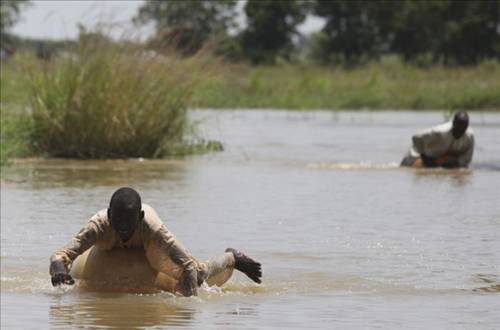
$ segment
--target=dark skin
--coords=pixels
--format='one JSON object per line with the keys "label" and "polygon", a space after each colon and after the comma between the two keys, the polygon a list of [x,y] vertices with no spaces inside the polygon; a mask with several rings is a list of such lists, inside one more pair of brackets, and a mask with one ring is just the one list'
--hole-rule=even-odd
{"label": "dark skin", "polygon": [[73,285],[75,282],[73,278],[68,274],[66,269],[62,261],[55,263],[54,268],[55,266],[55,274],[51,277],[51,281],[53,286],[57,286],[63,284],[69,285]]}
{"label": "dark skin", "polygon": [[452,133],[455,139],[458,139],[462,137],[465,133],[468,127],[468,118],[456,117],[455,116],[453,123],[452,129]]}
{"label": "dark skin", "polygon": [[108,208],[108,219],[110,219],[111,224],[114,229],[121,238],[123,242],[127,242],[133,235],[138,224],[144,217],[144,212],[140,209],[128,209]]}
{"label": "dark skin", "polygon": [[459,166],[459,164],[457,156],[453,155],[445,155],[439,158],[427,157],[423,155],[418,159],[417,159],[413,165],[411,166],[420,168],[421,167],[438,167],[451,168],[455,168]]}
{"label": "dark skin", "polygon": [[[138,224],[144,217],[144,212],[140,209],[130,209],[108,208],[107,212],[112,226],[124,243],[128,241],[133,235]],[[72,285],[75,283],[74,279],[69,275],[63,262],[59,261],[54,264],[55,270],[55,274],[52,276],[51,281],[53,286],[62,285],[60,284]]]}

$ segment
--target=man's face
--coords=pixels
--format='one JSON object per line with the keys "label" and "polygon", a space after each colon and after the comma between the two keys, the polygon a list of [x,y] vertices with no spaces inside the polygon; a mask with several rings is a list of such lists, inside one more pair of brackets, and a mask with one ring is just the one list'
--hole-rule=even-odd
{"label": "man's face", "polygon": [[466,121],[454,120],[453,122],[452,133],[455,139],[458,139],[464,135],[468,127],[468,121]]}
{"label": "man's face", "polygon": [[124,242],[128,241],[133,235],[138,223],[144,216],[144,212],[138,208],[138,210],[132,209],[124,209],[108,208],[108,217],[114,230],[116,231],[122,240]]}

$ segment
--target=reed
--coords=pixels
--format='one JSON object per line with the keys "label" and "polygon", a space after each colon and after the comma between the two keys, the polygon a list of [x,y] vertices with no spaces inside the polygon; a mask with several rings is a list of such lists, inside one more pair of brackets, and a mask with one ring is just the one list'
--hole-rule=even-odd
{"label": "reed", "polygon": [[30,142],[30,136],[32,132],[33,124],[31,116],[22,109],[9,109],[2,107],[2,111],[0,113],[0,162],[0,166],[3,166],[7,164],[10,158],[15,157],[20,157],[31,156],[32,152]]}
{"label": "reed", "polygon": [[202,72],[201,61],[195,58],[181,59],[174,56],[164,56],[147,52],[142,49],[129,46],[105,45],[93,45],[90,47],[79,47],[78,50],[31,70],[30,95],[33,123],[32,141],[35,149],[54,157],[90,158],[157,157],[172,153],[172,149],[183,143],[184,131],[187,124],[186,113],[190,98]]}

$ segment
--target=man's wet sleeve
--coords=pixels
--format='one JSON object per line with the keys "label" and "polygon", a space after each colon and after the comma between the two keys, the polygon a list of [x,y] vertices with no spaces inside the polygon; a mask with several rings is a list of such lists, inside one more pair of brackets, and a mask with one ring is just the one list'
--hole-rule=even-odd
{"label": "man's wet sleeve", "polygon": [[157,244],[156,248],[160,249],[160,253],[166,254],[173,262],[181,267],[186,270],[194,270],[194,259],[187,251],[184,247],[167,228],[163,225],[154,233],[154,238]]}
{"label": "man's wet sleeve", "polygon": [[437,133],[433,132],[432,128],[420,132],[412,136],[412,144],[413,148],[417,153],[422,154],[427,154],[428,150],[425,149],[428,147],[426,147],[433,138]]}
{"label": "man's wet sleeve", "polygon": [[96,224],[93,220],[90,220],[86,226],[82,228],[74,238],[66,245],[60,250],[55,252],[50,259],[51,263],[50,270],[50,274],[53,275],[55,271],[53,266],[55,261],[62,261],[64,264],[67,271],[69,271],[72,263],[78,256],[82,254],[94,244],[102,234],[102,228]]}

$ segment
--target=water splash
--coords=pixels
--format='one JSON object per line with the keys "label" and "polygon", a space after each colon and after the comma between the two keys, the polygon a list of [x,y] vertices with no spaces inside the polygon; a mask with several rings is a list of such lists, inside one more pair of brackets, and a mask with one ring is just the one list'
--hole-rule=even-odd
{"label": "water splash", "polygon": [[399,164],[395,162],[385,163],[360,162],[359,162],[317,162],[313,163],[309,163],[306,167],[313,169],[329,169],[352,170],[360,170],[358,169],[367,170],[365,169],[372,170],[390,170],[394,169],[399,168]]}

